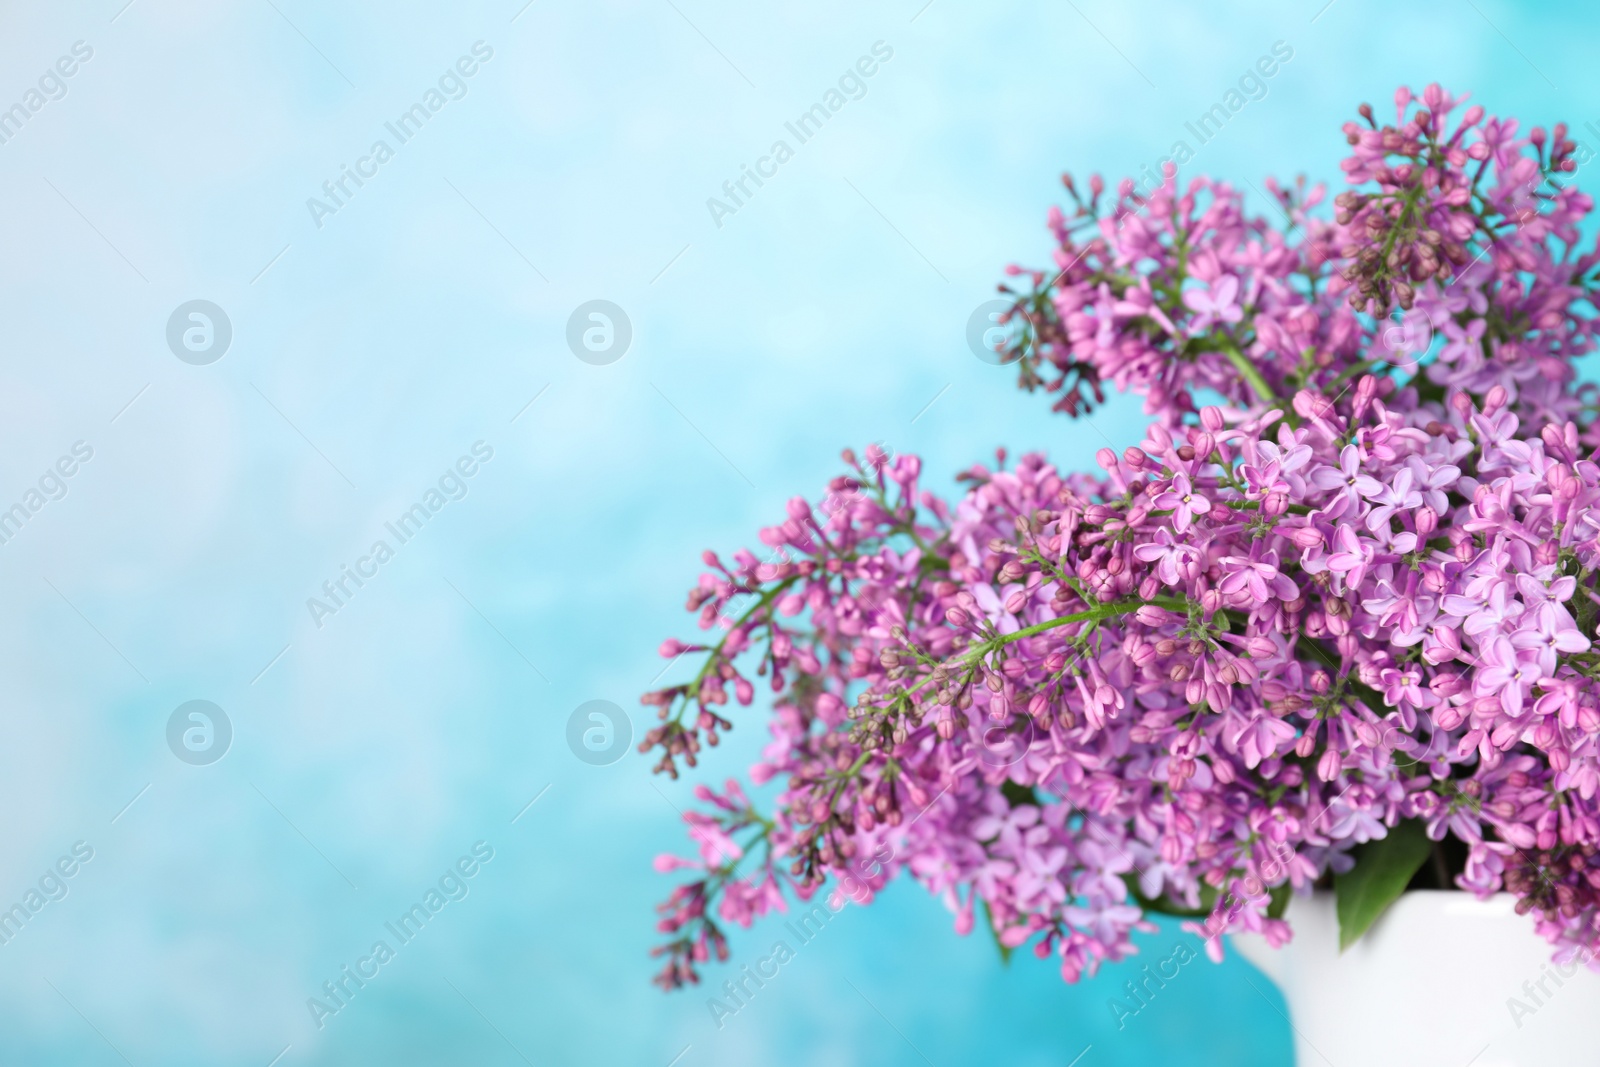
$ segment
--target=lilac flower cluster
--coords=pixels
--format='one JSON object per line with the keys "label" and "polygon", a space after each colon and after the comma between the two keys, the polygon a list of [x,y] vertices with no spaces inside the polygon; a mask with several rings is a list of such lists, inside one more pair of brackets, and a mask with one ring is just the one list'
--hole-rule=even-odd
{"label": "lilac flower cluster", "polygon": [[917,457],[851,453],[822,501],[791,500],[784,521],[761,531],[764,554],[713,555],[689,600],[707,640],[662,645],[663,656],[702,655],[695,679],[645,695],[662,717],[641,745],[673,777],[702,758],[764,679],[772,693],[771,739],[749,779],[777,786],[769,817],[732,780],[688,818],[698,858],[661,857],[657,868],[693,872],[661,908],[663,989],[698,980],[698,965],[727,953],[721,922],[744,924],[846,877],[863,900],[903,872],[947,901],[963,934],[982,921],[1006,949],[1029,944],[1071,980],[1128,954],[1150,911],[1188,915],[1219,956],[1222,931],[1256,931],[1281,944],[1287,897],[1351,867],[1354,850],[1412,819],[1461,852],[1454,883],[1481,894],[1508,889],[1564,955],[1600,947],[1600,655],[1594,648],[1600,556],[1600,470],[1593,387],[1578,385],[1572,360],[1593,350],[1596,251],[1577,248],[1591,199],[1562,183],[1574,147],[1564,126],[1526,131],[1431,86],[1418,97],[1402,88],[1389,126],[1363,104],[1332,221],[1311,214],[1324,190],[1268,184],[1284,226],[1249,216],[1233,188],[1204,178],[1140,195],[1125,181],[1111,204],[1098,177],[1070,214],[1052,210],[1056,271],[1010,270],[1031,284],[1015,298],[1028,323],[1012,353],[1024,388],[1054,391],[1068,414],[1100,401],[1104,383],[1143,395],[1153,420],[1140,447],[1098,452],[1099,475],[1065,473],[1037,454],[964,471],[965,495],[953,506],[921,487]]}

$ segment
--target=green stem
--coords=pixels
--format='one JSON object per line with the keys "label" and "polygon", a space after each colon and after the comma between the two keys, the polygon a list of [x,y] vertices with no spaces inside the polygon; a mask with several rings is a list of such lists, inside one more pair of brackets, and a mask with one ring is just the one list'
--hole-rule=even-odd
{"label": "green stem", "polygon": [[[1085,622],[1094,622],[1134,612],[1148,604],[1179,611],[1187,611],[1186,603],[1173,597],[1156,597],[1148,600],[1137,598],[1117,601],[1084,611],[1062,616],[1005,634],[980,644],[973,653],[958,661],[959,667],[969,667],[1006,645],[1062,626]],[[907,693],[913,693],[930,679],[926,678]]]}
{"label": "green stem", "polygon": [[1156,597],[1148,600],[1136,598],[1108,603],[1084,612],[1063,616],[1006,634],[997,639],[987,651],[992,651],[1006,644],[1042,633],[1054,628],[1079,622],[1097,621],[1133,612],[1146,605],[1153,605],[1186,612],[1187,606],[1182,600],[1170,597]]}
{"label": "green stem", "polygon": [[1364,360],[1348,368],[1333,379],[1325,388],[1330,389],[1341,384],[1357,375],[1370,372],[1376,364],[1371,361]]}
{"label": "green stem", "polygon": [[691,698],[695,698],[702,682],[713,667],[722,657],[722,651],[730,634],[740,628],[759,612],[770,606],[777,596],[804,577],[798,573],[784,579],[761,595],[756,604],[738,618],[725,635],[709,651],[706,659],[692,681],[684,687],[684,700],[673,720],[679,724]]}
{"label": "green stem", "polygon": [[1238,347],[1230,340],[1224,339],[1219,345],[1223,353],[1250,385],[1262,402],[1274,406],[1279,402],[1260,371]]}

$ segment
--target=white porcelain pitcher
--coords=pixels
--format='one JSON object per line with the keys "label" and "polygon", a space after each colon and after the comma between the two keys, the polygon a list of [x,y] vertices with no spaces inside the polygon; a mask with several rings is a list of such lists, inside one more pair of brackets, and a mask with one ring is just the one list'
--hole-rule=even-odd
{"label": "white porcelain pitcher", "polygon": [[1232,935],[1232,944],[1280,987],[1288,1003],[1300,1067],[1561,1067],[1600,1064],[1600,975],[1578,960],[1560,968],[1552,962],[1552,946],[1536,933],[1532,918],[1515,914],[1513,895],[1503,893],[1483,901],[1466,892],[1422,890],[1404,893],[1357,942],[1341,955],[1333,895],[1329,891],[1292,899],[1285,916],[1295,932],[1291,943],[1275,951],[1258,935]]}

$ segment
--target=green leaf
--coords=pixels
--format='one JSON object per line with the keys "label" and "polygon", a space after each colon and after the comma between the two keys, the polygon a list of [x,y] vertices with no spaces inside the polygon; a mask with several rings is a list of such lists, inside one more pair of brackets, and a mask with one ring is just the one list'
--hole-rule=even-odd
{"label": "green leaf", "polygon": [[1430,854],[1431,843],[1420,820],[1405,820],[1389,830],[1387,837],[1365,843],[1355,850],[1355,865],[1348,871],[1335,877],[1336,910],[1339,923],[1341,952],[1358,940],[1405,889],[1413,876]]}
{"label": "green leaf", "polygon": [[988,902],[983,900],[983,907],[986,923],[1000,955],[1003,966],[1008,966],[1012,955],[1013,949],[1005,945],[1000,939],[999,933],[995,928],[992,911]]}
{"label": "green leaf", "polygon": [[1287,881],[1269,891],[1270,901],[1267,911],[1267,917],[1273,919],[1281,919],[1292,896],[1292,884]]}
{"label": "green leaf", "polygon": [[1033,786],[1029,785],[1022,785],[1008,778],[1001,785],[1001,792],[1011,808],[1026,805],[1040,806],[1040,801]]}

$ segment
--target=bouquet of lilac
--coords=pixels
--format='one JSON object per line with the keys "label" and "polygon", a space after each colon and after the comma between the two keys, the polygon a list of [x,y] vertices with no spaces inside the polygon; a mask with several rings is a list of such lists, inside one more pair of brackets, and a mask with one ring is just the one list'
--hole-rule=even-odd
{"label": "bouquet of lilac", "polygon": [[642,744],[669,776],[696,765],[763,680],[772,690],[771,739],[749,779],[777,786],[769,815],[733,779],[686,817],[698,856],[658,858],[658,870],[690,872],[661,907],[663,989],[698,981],[701,964],[727,955],[723,923],[742,924],[824,889],[863,902],[902,872],[947,901],[962,934],[983,922],[1006,953],[1027,943],[1071,981],[1129,953],[1150,912],[1184,915],[1218,958],[1223,931],[1253,931],[1280,945],[1292,935],[1282,915],[1291,894],[1331,885],[1347,944],[1409,885],[1510,893],[1564,961],[1600,948],[1600,658],[1594,650],[1600,541],[1597,391],[1578,383],[1573,361],[1595,348],[1596,252],[1578,248],[1591,200],[1564,182],[1577,165],[1565,125],[1527,129],[1432,87],[1398,91],[1390,125],[1362,105],[1332,220],[1312,214],[1324,189],[1268,183],[1277,220],[1249,216],[1232,186],[1203,178],[1144,190],[1064,181],[1073,209],[1051,211],[1055,270],[1009,269],[1021,281],[1002,355],[1069,416],[1089,410],[1106,384],[1143,395],[1152,420],[1141,446],[1097,453],[1101,474],[1068,473],[1036,453],[963,472],[966,494],[952,505],[919,486],[919,459],[868,448],[815,504],[797,496],[757,552],[715,555],[687,600],[707,638],[664,643],[661,655],[700,657],[694,680],[644,695],[661,716]]}

